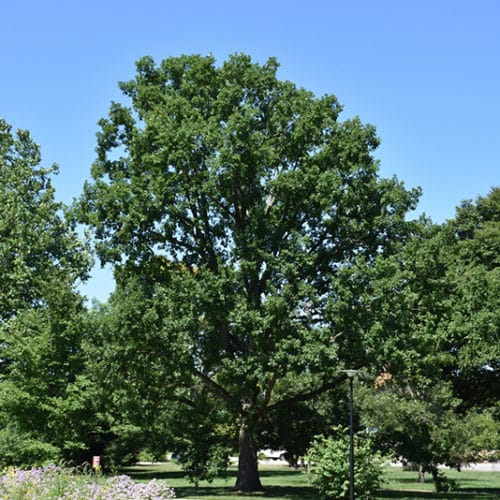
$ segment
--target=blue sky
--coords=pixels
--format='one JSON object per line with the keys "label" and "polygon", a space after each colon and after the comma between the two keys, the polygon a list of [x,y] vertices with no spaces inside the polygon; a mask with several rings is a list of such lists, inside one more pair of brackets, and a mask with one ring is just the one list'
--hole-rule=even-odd
{"label": "blue sky", "polygon": [[[58,163],[61,171],[55,180],[58,198],[68,203],[80,194],[94,157],[96,122],[107,113],[110,101],[121,99],[116,82],[134,77],[136,59],[151,54],[158,62],[165,57],[194,53],[213,54],[220,63],[234,52],[248,53],[259,63],[274,55],[281,64],[279,75],[320,95],[333,92],[344,106],[344,118],[356,115],[375,126],[383,143],[376,152],[383,176],[395,175],[409,187],[422,186],[423,194],[417,213],[424,212],[438,223],[452,217],[459,201],[487,194],[491,187],[500,183],[500,0],[357,0],[261,1],[143,0],[139,1],[21,0],[17,2],[2,1],[0,21],[0,115],[15,127],[28,129],[42,148],[43,164]],[[84,292],[103,301],[111,289],[110,272],[97,272]]]}

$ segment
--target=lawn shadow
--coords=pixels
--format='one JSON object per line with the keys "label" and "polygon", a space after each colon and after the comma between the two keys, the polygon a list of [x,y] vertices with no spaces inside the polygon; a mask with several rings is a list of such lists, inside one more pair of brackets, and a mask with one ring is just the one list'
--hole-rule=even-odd
{"label": "lawn shadow", "polygon": [[[273,470],[267,468],[259,471],[265,488],[263,492],[245,494],[235,492],[233,488],[236,481],[237,472],[234,468],[228,469],[222,478],[227,484],[208,484],[204,481],[198,487],[187,483],[186,475],[183,470],[164,468],[152,465],[143,464],[124,468],[120,470],[135,480],[146,481],[153,479],[162,479],[168,483],[177,482],[182,483],[174,486],[177,498],[203,499],[226,498],[278,498],[286,500],[318,500],[318,494],[314,488],[303,485],[287,485],[287,479],[297,475],[297,471],[293,469],[283,469]],[[418,490],[418,483],[411,478],[401,478],[397,481],[407,485],[414,483],[414,490],[394,489],[380,489],[376,495],[376,499],[441,500],[498,500],[500,496],[500,489],[476,487],[469,482],[476,482],[475,478],[466,480],[470,483],[466,487],[462,487],[458,492],[448,493],[436,493],[432,491]],[[281,475],[283,481],[277,480],[283,485],[265,485],[269,481]]]}
{"label": "lawn shadow", "polygon": [[[174,486],[177,498],[207,498],[236,496],[240,498],[282,498],[288,500],[317,500],[317,493],[312,487],[304,486],[288,486],[266,485],[266,480],[277,476],[290,477],[297,475],[297,471],[293,469],[287,470],[278,470],[266,469],[258,471],[264,484],[264,491],[252,493],[235,492],[234,487],[238,471],[229,468],[220,479],[227,481],[227,485],[212,485],[205,482],[198,486],[191,485],[178,485]],[[148,481],[153,479],[164,480],[168,483],[174,480],[180,480],[188,478],[184,471],[163,469],[149,465],[136,465],[129,467],[125,467],[120,470],[135,480],[142,481]]]}
{"label": "lawn shadow", "polygon": [[[500,497],[500,488],[484,488],[478,487],[480,488],[472,487],[462,487],[464,488],[460,488],[460,491],[468,494],[483,495],[491,495],[491,498],[499,499]],[[468,482],[472,482],[470,479]]]}
{"label": "lawn shadow", "polygon": [[[165,480],[172,479],[180,479],[187,478],[187,474],[181,470],[170,470],[160,469],[157,467],[149,465],[136,465],[122,468],[119,470],[134,479],[144,481],[142,480],[161,479]],[[281,470],[264,469],[259,471],[260,478],[264,479],[278,476],[287,477],[297,476],[297,469]],[[236,481],[237,473],[236,469],[227,469],[219,478],[219,479]]]}
{"label": "lawn shadow", "polygon": [[239,498],[253,498],[257,499],[264,498],[278,498],[288,500],[318,500],[317,492],[312,487],[288,486],[271,486],[265,487],[264,491],[251,493],[235,492],[234,487],[208,486],[196,487],[192,486],[175,487],[176,498],[196,498],[202,499],[205,497],[215,498],[213,497],[227,497],[236,496]]}
{"label": "lawn shadow", "polygon": [[175,479],[181,479],[186,477],[186,473],[181,470],[163,470],[153,467],[146,465],[137,465],[130,467],[124,467],[120,469],[120,472],[126,474],[132,478],[132,479],[142,481],[155,479],[162,480]]}
{"label": "lawn shadow", "polygon": [[[277,470],[273,470],[269,469],[259,470],[259,476],[262,478],[268,477],[285,476],[296,476],[299,471],[300,473],[300,470],[290,468],[289,470],[285,470],[281,469]],[[235,472],[235,476],[236,478],[236,474]]]}
{"label": "lawn shadow", "polygon": [[447,493],[438,493],[431,491],[392,490],[379,490],[376,496],[377,499],[393,498],[423,499],[434,500],[440,499],[453,500],[498,500],[499,496],[500,490],[491,488],[464,488],[457,492]]}
{"label": "lawn shadow", "polygon": [[[415,478],[411,477],[399,477],[397,478],[397,482],[403,484],[415,484],[416,486],[419,484],[416,475]],[[425,483],[419,483],[422,484],[432,484],[432,479],[426,479]]]}

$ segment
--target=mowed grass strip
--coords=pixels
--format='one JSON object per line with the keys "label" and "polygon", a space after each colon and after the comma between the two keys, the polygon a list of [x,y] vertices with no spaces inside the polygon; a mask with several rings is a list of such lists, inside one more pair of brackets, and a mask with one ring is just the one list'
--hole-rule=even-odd
{"label": "mowed grass strip", "polygon": [[[154,478],[166,480],[175,490],[177,498],[183,498],[193,500],[235,500],[243,498],[265,498],[271,500],[285,499],[292,500],[318,500],[319,496],[314,488],[307,484],[307,476],[304,471],[292,469],[282,465],[260,465],[261,481],[265,489],[264,492],[248,494],[239,493],[232,490],[236,480],[236,467],[229,467],[225,477],[216,479],[211,483],[202,480],[197,488],[189,483],[183,472],[177,464],[169,462],[164,464],[140,465],[124,468],[122,471],[138,481],[148,481]],[[406,471],[399,467],[387,467],[383,488],[376,495],[377,500],[395,498],[402,500],[435,500],[439,499],[458,500],[498,500],[500,496],[500,472],[466,471],[446,471],[447,476],[459,482],[460,492],[436,494],[430,477],[426,483],[418,483],[416,472]]]}
{"label": "mowed grass strip", "polygon": [[385,472],[385,479],[382,492],[381,490],[376,498],[380,499],[387,498],[397,498],[400,500],[421,500],[425,499],[429,500],[440,499],[458,500],[462,499],[493,500],[498,500],[500,497],[500,472],[496,472],[476,471],[466,470],[459,472],[455,470],[446,470],[445,473],[448,478],[457,481],[459,488],[459,492],[441,493],[434,493],[434,485],[429,475],[425,483],[419,483],[417,479],[417,472],[404,470],[399,467],[388,467]]}

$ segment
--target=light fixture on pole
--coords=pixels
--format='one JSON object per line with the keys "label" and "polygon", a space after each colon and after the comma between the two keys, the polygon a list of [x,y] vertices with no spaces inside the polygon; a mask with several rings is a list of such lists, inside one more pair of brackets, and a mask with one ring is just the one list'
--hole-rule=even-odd
{"label": "light fixture on pole", "polygon": [[350,437],[349,460],[350,473],[349,480],[349,500],[355,500],[354,491],[354,437],[353,414],[353,380],[359,370],[349,369],[347,370],[341,370],[346,374],[349,379],[349,390],[350,394],[349,399],[349,427]]}

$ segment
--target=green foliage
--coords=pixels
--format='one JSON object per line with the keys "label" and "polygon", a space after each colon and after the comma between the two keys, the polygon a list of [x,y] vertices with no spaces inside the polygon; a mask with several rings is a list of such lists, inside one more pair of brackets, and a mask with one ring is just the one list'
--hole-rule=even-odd
{"label": "green foliage", "polygon": [[393,453],[395,458],[403,457],[407,462],[418,464],[436,464],[448,462],[452,465],[459,465],[464,458],[466,452],[464,439],[459,438],[463,434],[464,426],[462,420],[459,415],[454,414],[453,410],[457,403],[453,398],[448,388],[442,383],[438,386],[431,386],[417,396],[408,392],[399,391],[397,387],[389,383],[383,389],[372,391],[360,391],[359,403],[363,408],[363,422],[368,426],[378,428],[377,441]]}
{"label": "green foliage", "polygon": [[351,350],[364,351],[364,365],[369,366],[373,377],[385,373],[393,377],[400,386],[426,387],[437,378],[452,382],[456,392],[464,401],[463,408],[477,405],[490,406],[495,403],[499,385],[500,279],[497,255],[500,251],[498,189],[493,189],[488,197],[479,199],[476,205],[469,203],[458,209],[457,218],[438,227],[425,220],[413,226],[413,236],[393,255],[379,254],[371,266],[366,266],[365,259],[359,259],[354,266],[342,269],[339,293],[345,300],[331,303],[331,314],[342,319],[344,330],[352,333],[353,340],[345,345]]}
{"label": "green foliage", "polygon": [[55,283],[60,281],[73,284],[87,276],[89,261],[88,253],[73,228],[62,215],[63,206],[54,200],[54,189],[51,183],[51,175],[57,173],[57,166],[46,168],[40,167],[41,157],[38,145],[34,143],[27,131],[20,130],[13,134],[10,126],[0,118],[0,235],[2,243],[0,247],[0,279],[2,283],[0,290],[0,319],[3,323],[25,307],[41,307],[45,302],[45,295]]}
{"label": "green foliage", "polygon": [[37,465],[45,465],[51,463],[60,458],[61,454],[61,450],[48,442],[44,442],[37,438],[24,433],[17,428],[14,423],[9,423],[0,430],[0,444],[1,458],[0,465],[5,466],[11,465],[28,468]]}
{"label": "green foliage", "polygon": [[458,483],[453,479],[448,478],[443,472],[439,471],[433,471],[433,477],[436,489],[436,492],[440,493],[441,492],[453,492],[458,490]]}
{"label": "green foliage", "polygon": [[[366,381],[374,383],[377,390],[367,390],[359,400],[364,407],[363,422],[368,426],[379,427],[378,441],[387,451],[391,449],[395,456],[420,465],[433,475],[437,488],[444,484],[437,472],[437,464],[444,463],[454,467],[479,457],[483,450],[498,447],[498,422],[494,422],[499,386],[500,333],[498,256],[500,242],[498,228],[500,211],[498,191],[495,187],[487,197],[465,203],[458,209],[456,218],[438,227],[424,220],[414,227],[414,235],[395,255],[380,255],[368,269],[362,264],[344,271],[344,296],[349,298],[350,310],[359,310],[360,323],[349,326],[362,331],[360,338],[365,351],[365,364],[368,368]],[[361,301],[356,299],[355,291],[364,289]],[[335,310],[335,315],[343,315],[341,303]]]}
{"label": "green foliage", "polygon": [[[392,253],[410,232],[405,213],[416,205],[418,190],[408,191],[395,179],[380,179],[372,153],[379,143],[373,127],[355,119],[339,121],[340,105],[332,94],[320,98],[276,76],[278,64],[273,58],[261,66],[245,55],[234,55],[217,67],[212,57],[185,56],[163,60],[158,66],[149,56],[138,61],[136,79],[119,84],[131,107],[112,103],[108,117],[100,121],[96,162],[77,209],[81,221],[91,226],[101,262],[113,263],[120,288],[114,300],[130,304],[132,310],[113,335],[117,343],[128,347],[129,376],[135,380],[129,391],[149,385],[140,381],[155,378],[153,394],[167,389],[169,399],[194,407],[202,389],[224,410],[228,422],[256,431],[263,416],[300,401],[310,399],[336,385],[344,362],[355,363],[363,355],[358,332],[348,328],[343,335],[344,323],[331,313],[334,305],[345,304],[337,278],[344,269],[350,269],[361,256],[368,268],[378,253]],[[280,393],[280,380],[298,378],[296,389]],[[142,305],[140,297],[133,305],[130,297],[142,295],[149,303]]]}
{"label": "green foliage", "polygon": [[467,435],[468,437],[468,445],[470,452],[469,461],[474,462],[490,461],[494,462],[500,460],[500,419],[496,418],[493,410],[485,410],[479,411],[471,411],[466,414],[466,422],[468,429]]}
{"label": "green foliage", "polygon": [[4,120],[0,120],[0,297],[0,423],[3,429],[0,441],[0,455],[4,464],[33,465],[58,458],[83,459],[92,443],[92,406],[87,404],[92,398],[84,389],[85,356],[83,352],[83,340],[87,334],[83,301],[75,290],[78,281],[85,278],[88,272],[90,261],[86,246],[79,238],[73,224],[66,218],[64,206],[55,201],[51,178],[57,171],[56,167],[42,168],[39,148],[32,140],[27,131],[11,132],[11,128]]}
{"label": "green foliage", "polygon": [[457,297],[449,325],[450,334],[460,347],[457,351],[460,366],[465,370],[474,370],[477,366],[489,364],[497,374],[496,390],[492,391],[498,395],[498,365],[500,357],[500,210],[500,187],[494,187],[486,197],[480,197],[474,202],[464,202],[457,210],[456,218],[449,223],[457,241],[454,258],[450,266],[449,277],[456,290]]}
{"label": "green foliage", "polygon": [[[311,482],[318,490],[324,499],[343,499],[349,497],[349,432],[346,428],[337,427],[330,438],[322,436],[315,438],[306,458],[310,465]],[[369,438],[358,433],[355,438],[355,457],[354,466],[355,488],[355,497],[361,499],[371,499],[376,489],[381,485],[383,477],[383,463],[381,455],[375,451]]]}
{"label": "green foliage", "polygon": [[460,400],[453,397],[450,385],[443,382],[437,382],[425,388],[421,387],[411,392],[409,387],[403,388],[397,386],[393,380],[376,389],[358,388],[363,425],[378,429],[375,435],[375,444],[388,455],[405,463],[420,467],[422,472],[431,474],[437,491],[447,491],[442,488],[453,488],[453,481],[447,482],[445,474],[437,469],[439,465],[447,465],[460,470],[462,464],[484,459],[486,451],[498,447],[500,432],[500,423],[494,420],[489,411],[471,411],[464,414],[458,411]]}
{"label": "green foliage", "polygon": [[[18,434],[17,440],[21,445],[33,442],[43,443],[51,448],[50,461],[62,458],[80,463],[89,460],[92,453],[91,448],[99,448],[99,442],[107,431],[105,415],[99,405],[102,400],[102,391],[88,378],[86,358],[83,346],[89,327],[79,299],[75,299],[71,290],[65,295],[63,287],[59,286],[54,292],[59,301],[59,306],[50,298],[48,308],[25,310],[9,321],[2,333],[9,334],[5,338],[10,363],[5,368],[0,391],[0,423],[11,426],[10,435]],[[2,458],[10,460],[11,454],[8,442],[2,441],[0,447]],[[6,463],[27,466],[40,463],[34,455],[34,463],[13,461]]]}

